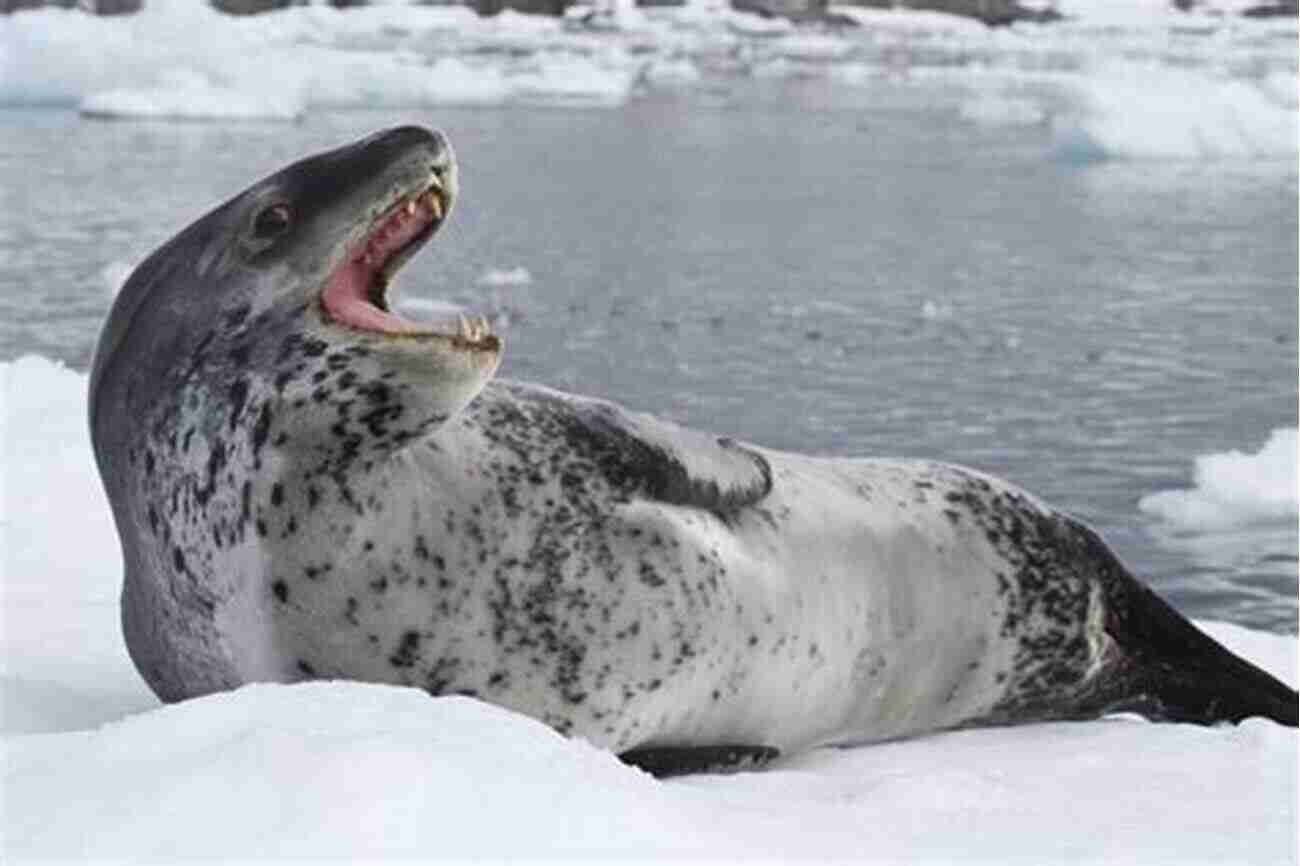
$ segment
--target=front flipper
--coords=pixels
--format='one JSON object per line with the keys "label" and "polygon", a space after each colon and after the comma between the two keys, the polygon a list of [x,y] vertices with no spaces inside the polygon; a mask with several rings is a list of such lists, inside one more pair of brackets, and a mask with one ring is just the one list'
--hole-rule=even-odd
{"label": "front flipper", "polygon": [[771,465],[760,453],[731,440],[677,426],[649,415],[630,413],[613,404],[585,400],[573,405],[571,435],[588,439],[584,444],[596,451],[597,463],[614,486],[636,486],[646,496],[666,503],[707,510],[725,519],[745,508],[756,504],[772,491]]}
{"label": "front flipper", "polygon": [[632,749],[617,756],[625,763],[643,770],[658,778],[705,772],[718,773],[733,773],[761,769],[779,757],[779,752],[776,748],[765,746],[735,745],[683,747],[651,747]]}

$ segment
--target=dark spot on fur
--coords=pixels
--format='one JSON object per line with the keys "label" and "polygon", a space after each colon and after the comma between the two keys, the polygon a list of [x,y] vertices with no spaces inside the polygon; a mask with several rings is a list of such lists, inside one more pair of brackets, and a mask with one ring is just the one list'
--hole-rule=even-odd
{"label": "dark spot on fur", "polygon": [[389,658],[390,664],[397,668],[409,668],[414,666],[418,658],[421,637],[419,633],[409,629],[403,635],[396,650]]}
{"label": "dark spot on fur", "polygon": [[226,329],[232,330],[238,327],[244,323],[248,317],[251,311],[251,305],[246,302],[226,312],[223,316],[223,323]]}
{"label": "dark spot on fur", "polygon": [[263,403],[260,407],[257,418],[250,432],[250,438],[254,455],[258,455],[264,446],[269,433],[272,415],[269,403]]}
{"label": "dark spot on fur", "polygon": [[236,429],[248,397],[249,387],[247,379],[239,378],[230,385],[227,397],[230,405],[228,424],[228,429],[232,434]]}

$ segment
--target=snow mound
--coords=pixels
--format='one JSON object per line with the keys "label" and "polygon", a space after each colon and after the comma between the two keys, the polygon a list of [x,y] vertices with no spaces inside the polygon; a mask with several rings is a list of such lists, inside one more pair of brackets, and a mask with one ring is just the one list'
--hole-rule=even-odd
{"label": "snow mound", "polygon": [[5,747],[8,852],[13,856],[78,858],[309,857],[436,853],[438,857],[529,856],[541,851],[591,854],[655,844],[662,851],[690,852],[696,844],[689,835],[676,842],[655,838],[660,822],[674,823],[667,797],[645,776],[583,742],[568,741],[539,722],[464,698],[433,699],[413,689],[339,682],[288,686],[258,685],[154,710],[92,731],[11,739]]}
{"label": "snow mound", "polygon": [[1083,161],[1108,158],[1153,159],[1295,158],[1297,150],[1297,117],[1294,109],[1269,95],[1278,85],[1242,78],[1216,76],[1200,71],[1157,64],[1112,64],[1073,80],[1074,110],[1056,118],[1053,129],[1058,153],[1066,159]]}
{"label": "snow mound", "polygon": [[[94,591],[97,598],[115,603],[120,562],[119,547],[109,508],[94,467],[86,421],[86,377],[45,358],[28,356],[0,365],[5,400],[4,411],[9,428],[2,450],[7,486],[3,513],[6,554],[4,582],[5,601],[28,597],[52,599],[50,585],[81,585],[84,581],[88,556],[100,561],[106,581]],[[6,619],[5,627],[11,631],[22,626]]]}
{"label": "snow mound", "polygon": [[1258,453],[1250,454],[1235,450],[1196,457],[1193,476],[1194,488],[1159,492],[1142,498],[1138,507],[1144,512],[1159,518],[1178,530],[1193,532],[1219,531],[1254,525],[1295,521],[1300,510],[1297,494],[1297,428],[1275,429]]}
{"label": "snow mound", "polygon": [[[16,858],[235,858],[436,856],[440,858],[832,857],[890,862],[1022,859],[1026,862],[1271,862],[1288,856],[1295,817],[1296,734],[1260,719],[1220,730],[1117,719],[954,733],[861,749],[820,751],[792,758],[763,773],[657,782],[582,741],[567,740],[537,722],[464,697],[433,699],[414,689],[331,681],[290,686],[256,685],[151,711],[85,732],[8,738],[4,743],[7,855]],[[1229,778],[1235,794],[1222,797]]]}

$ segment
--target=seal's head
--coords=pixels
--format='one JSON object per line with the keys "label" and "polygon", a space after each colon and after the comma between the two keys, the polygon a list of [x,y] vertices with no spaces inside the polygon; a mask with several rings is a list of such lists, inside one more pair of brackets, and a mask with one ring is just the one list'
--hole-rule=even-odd
{"label": "seal's head", "polygon": [[[470,400],[497,369],[501,345],[482,320],[458,316],[444,322],[414,323],[392,312],[387,287],[395,271],[442,226],[456,197],[457,175],[452,149],[440,133],[402,126],[290,165],[205,215],[151,255],[132,275],[118,297],[102,333],[91,374],[90,415],[97,446],[119,438],[121,425],[150,417],[160,423],[178,410],[176,394],[188,390],[191,410],[198,400],[274,392],[276,408],[296,411],[295,430],[323,439],[338,435],[339,407],[365,402],[384,407],[407,438],[446,420]],[[249,407],[246,399],[237,399],[226,408],[237,416]]]}

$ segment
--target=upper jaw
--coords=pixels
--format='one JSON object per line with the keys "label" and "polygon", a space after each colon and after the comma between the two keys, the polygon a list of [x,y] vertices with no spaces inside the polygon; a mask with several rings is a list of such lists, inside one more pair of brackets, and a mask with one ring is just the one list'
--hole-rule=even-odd
{"label": "upper jaw", "polygon": [[[401,196],[396,203],[385,209],[366,228],[361,241],[361,258],[367,266],[377,268],[377,274],[384,288],[394,275],[440,227],[449,211],[452,203],[452,191],[434,174],[425,188],[413,194]],[[384,238],[400,238],[405,231],[410,237],[385,252],[381,248]]]}

